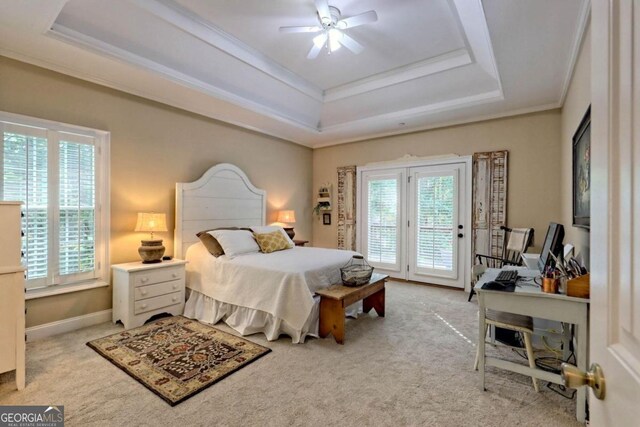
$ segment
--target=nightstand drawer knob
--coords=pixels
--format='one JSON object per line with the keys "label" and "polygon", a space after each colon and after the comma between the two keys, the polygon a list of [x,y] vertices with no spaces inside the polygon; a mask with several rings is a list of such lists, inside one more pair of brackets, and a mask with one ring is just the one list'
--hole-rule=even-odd
{"label": "nightstand drawer knob", "polygon": [[171,287],[175,290],[176,289],[178,289],[178,285],[176,284],[175,284]]}
{"label": "nightstand drawer knob", "polygon": [[145,296],[146,294],[147,296],[148,291],[144,290],[142,292],[141,290],[141,295]]}
{"label": "nightstand drawer knob", "polygon": [[176,273],[172,273],[172,277],[175,278],[179,277],[178,276],[178,274]]}
{"label": "nightstand drawer knob", "polygon": [[141,277],[141,283],[145,283],[148,282],[149,279],[147,277],[143,277],[142,279]]}
{"label": "nightstand drawer knob", "polygon": [[178,301],[178,297],[173,297],[172,300],[174,302]]}
{"label": "nightstand drawer knob", "polygon": [[143,304],[142,306],[141,304],[141,309],[146,309],[147,308],[147,304]]}

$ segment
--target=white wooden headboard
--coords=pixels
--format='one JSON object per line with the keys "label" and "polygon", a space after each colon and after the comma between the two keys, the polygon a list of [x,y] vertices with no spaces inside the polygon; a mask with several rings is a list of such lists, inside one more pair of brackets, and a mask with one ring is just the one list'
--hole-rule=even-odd
{"label": "white wooden headboard", "polygon": [[188,247],[199,240],[195,233],[205,230],[220,227],[266,225],[266,191],[256,188],[241,169],[231,164],[222,163],[212,167],[197,180],[190,183],[176,183],[176,210],[174,244],[174,256],[183,260]]}

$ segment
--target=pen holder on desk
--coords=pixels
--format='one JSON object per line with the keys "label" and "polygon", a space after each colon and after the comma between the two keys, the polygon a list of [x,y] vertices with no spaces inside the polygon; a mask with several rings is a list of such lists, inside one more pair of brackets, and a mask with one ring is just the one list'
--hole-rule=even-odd
{"label": "pen holder on desk", "polygon": [[567,295],[570,296],[582,298],[590,298],[590,277],[589,273],[584,275],[573,279],[568,280],[566,285],[567,289]]}
{"label": "pen holder on desk", "polygon": [[558,291],[559,279],[551,278],[542,278],[542,288],[543,292],[548,293],[554,293],[552,294],[558,293]]}

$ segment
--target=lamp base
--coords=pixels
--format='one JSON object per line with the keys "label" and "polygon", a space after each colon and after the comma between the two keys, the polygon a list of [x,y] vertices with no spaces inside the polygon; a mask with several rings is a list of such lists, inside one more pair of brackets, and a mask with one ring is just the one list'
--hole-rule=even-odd
{"label": "lamp base", "polygon": [[163,240],[141,240],[141,246],[137,249],[144,264],[157,263],[161,262],[166,248],[162,244]]}
{"label": "lamp base", "polygon": [[283,228],[289,237],[289,238],[293,239],[295,235],[295,232],[293,227],[283,227]]}

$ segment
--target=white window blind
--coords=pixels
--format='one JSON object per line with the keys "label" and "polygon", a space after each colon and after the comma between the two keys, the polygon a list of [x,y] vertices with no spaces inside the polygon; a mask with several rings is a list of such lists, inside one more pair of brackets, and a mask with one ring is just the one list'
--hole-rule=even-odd
{"label": "white window blind", "polygon": [[3,200],[23,201],[23,211],[22,228],[24,232],[23,245],[22,249],[27,270],[27,279],[33,283],[43,284],[48,272],[49,217],[48,212],[48,150],[46,133],[36,129],[12,127],[6,127],[4,134],[3,155],[3,183],[2,188]]}
{"label": "white window blind", "polygon": [[66,275],[94,271],[95,261],[95,159],[94,146],[90,144],[73,142],[61,140],[59,146],[59,275]]}
{"label": "white window blind", "polygon": [[99,207],[101,197],[106,197],[99,186],[106,177],[101,171],[100,145],[102,138],[90,135],[70,133],[63,130],[34,127],[0,121],[0,131],[3,135],[0,164],[2,171],[0,190],[0,200],[23,201],[23,243],[24,263],[27,270],[27,288],[41,288],[54,285],[65,285],[105,279],[101,264],[106,258],[108,242],[105,229],[99,227],[105,221]]}
{"label": "white window blind", "polygon": [[394,265],[398,263],[398,250],[397,246],[398,236],[398,222],[400,213],[398,209],[398,179],[373,179],[368,182],[368,198],[367,251],[367,257],[368,261],[377,263],[390,264]]}
{"label": "white window blind", "polygon": [[453,249],[456,217],[455,208],[455,181],[454,176],[428,176],[419,178],[417,188],[417,217],[418,222],[417,245],[417,266],[422,268],[451,271],[454,267],[454,253]]}

